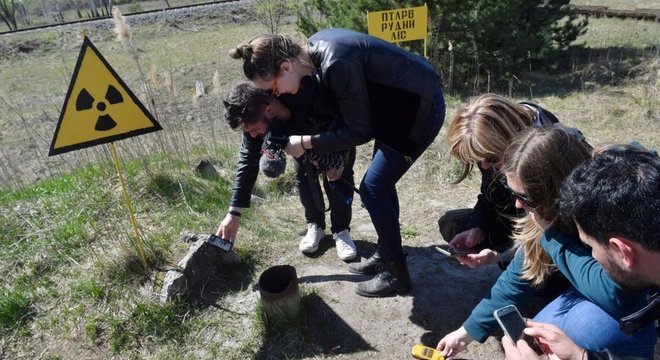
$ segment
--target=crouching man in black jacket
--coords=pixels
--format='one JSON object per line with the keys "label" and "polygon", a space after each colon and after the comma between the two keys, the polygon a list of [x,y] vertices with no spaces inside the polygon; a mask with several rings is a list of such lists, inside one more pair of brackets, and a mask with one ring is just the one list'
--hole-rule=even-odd
{"label": "crouching man in black jacket", "polygon": [[[232,129],[244,131],[229,210],[218,229],[216,235],[234,242],[239,228],[241,215],[250,205],[250,198],[259,170],[259,161],[264,143],[264,135],[275,127],[287,135],[309,131],[325,130],[340,120],[339,113],[315,85],[311,82],[300,88],[307,101],[279,98],[248,83],[239,84],[231,90],[223,102],[226,110],[223,116]],[[346,261],[355,258],[357,251],[350,233],[350,225],[352,214],[351,205],[353,193],[353,166],[355,159],[355,147],[342,154],[335,154],[343,161],[331,162],[335,165],[320,170],[340,173],[342,181],[336,184],[324,183],[329,202],[332,232],[339,258]],[[320,240],[325,237],[325,206],[318,178],[318,162],[311,164],[310,159],[314,162],[315,156],[304,156],[296,159],[296,183],[309,229],[299,244],[299,249],[304,253],[313,253],[318,249]]]}

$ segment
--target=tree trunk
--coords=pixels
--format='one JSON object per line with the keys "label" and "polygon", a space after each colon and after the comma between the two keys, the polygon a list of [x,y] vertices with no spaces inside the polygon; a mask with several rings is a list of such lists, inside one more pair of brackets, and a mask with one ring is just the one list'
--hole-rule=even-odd
{"label": "tree trunk", "polygon": [[31,24],[30,16],[25,6],[22,2],[18,2],[20,3],[18,4],[22,19],[25,26],[30,26]]}
{"label": "tree trunk", "polygon": [[16,9],[16,5],[14,0],[0,0],[0,16],[10,29],[8,30],[18,30],[15,15]]}
{"label": "tree trunk", "polygon": [[50,12],[48,7],[47,0],[42,0],[41,3],[41,8],[43,17],[47,20],[48,24],[52,24],[52,20],[50,16]]}

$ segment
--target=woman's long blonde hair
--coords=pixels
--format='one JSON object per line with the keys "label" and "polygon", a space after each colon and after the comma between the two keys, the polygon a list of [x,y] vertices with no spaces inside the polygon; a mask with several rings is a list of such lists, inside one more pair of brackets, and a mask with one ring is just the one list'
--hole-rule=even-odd
{"label": "woman's long blonde hair", "polygon": [[[556,201],[562,182],[577,165],[590,157],[590,152],[583,143],[560,128],[550,126],[539,128],[532,127],[525,130],[515,137],[505,152],[501,170],[506,176],[518,178],[531,203],[536,207],[532,210],[536,216],[559,226],[562,231],[569,234],[576,234],[575,225],[571,222],[565,222],[560,218]],[[536,225],[529,214],[515,221],[513,237],[519,250],[523,251],[524,257],[522,278],[531,282],[536,286],[540,285],[549,274],[556,270],[549,256],[540,246],[540,239],[544,232]]]}
{"label": "woman's long blonde hair", "polygon": [[448,142],[450,153],[460,161],[462,166],[462,171],[456,183],[462,181],[470,172],[475,164],[488,158],[495,157],[501,160],[506,149],[515,135],[532,124],[536,114],[534,110],[513,102],[499,95],[490,93],[471,98],[468,103],[458,109],[448,129]]}

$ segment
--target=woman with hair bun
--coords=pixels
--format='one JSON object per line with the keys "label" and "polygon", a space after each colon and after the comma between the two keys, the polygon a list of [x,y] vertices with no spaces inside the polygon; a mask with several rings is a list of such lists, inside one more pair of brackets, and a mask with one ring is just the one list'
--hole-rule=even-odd
{"label": "woman with hair bun", "polygon": [[359,295],[374,297],[406,292],[412,287],[401,240],[396,184],[434,139],[444,122],[445,106],[439,75],[427,60],[378,38],[344,29],[326,29],[315,34],[300,45],[287,36],[275,35],[262,35],[246,41],[230,52],[231,57],[242,60],[245,76],[261,89],[270,90],[276,95],[283,93],[297,94],[303,78],[310,77],[327,89],[335,97],[344,125],[336,129],[315,134],[302,134],[290,137],[286,151],[294,157],[301,156],[305,150],[313,148],[319,152],[332,152],[363,144],[375,138],[372,161],[360,185],[360,196],[369,213],[378,237],[378,251],[366,261],[349,265],[350,272],[376,275],[373,279],[357,284],[356,291]]}

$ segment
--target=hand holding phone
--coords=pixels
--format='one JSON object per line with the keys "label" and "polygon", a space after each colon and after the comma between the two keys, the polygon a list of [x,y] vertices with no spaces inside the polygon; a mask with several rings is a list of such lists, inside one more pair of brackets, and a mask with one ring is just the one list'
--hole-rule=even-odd
{"label": "hand holding phone", "polygon": [[492,313],[506,336],[515,344],[521,339],[524,339],[531,348],[538,354],[542,354],[544,353],[539,344],[531,337],[525,334],[524,330],[527,326],[526,322],[519,312],[515,305],[508,305],[504,307],[496,310]]}
{"label": "hand holding phone", "polygon": [[208,238],[207,242],[217,247],[226,252],[228,252],[232,249],[233,245],[232,241],[227,240],[212,234]]}
{"label": "hand holding phone", "polygon": [[412,356],[417,359],[428,360],[444,360],[445,358],[441,355],[439,350],[419,344],[415,344],[412,349]]}
{"label": "hand holding phone", "polygon": [[453,257],[466,256],[466,255],[475,253],[472,249],[468,248],[459,248],[451,246],[444,247],[436,246],[435,249],[439,252],[447,256]]}
{"label": "hand holding phone", "polygon": [[519,312],[515,305],[509,305],[496,310],[492,313],[506,336],[510,338],[514,344],[523,336],[523,330],[527,327],[524,319]]}
{"label": "hand holding phone", "polygon": [[466,256],[470,254],[476,253],[472,249],[468,248],[459,248],[451,246],[447,249],[451,255],[455,257]]}

